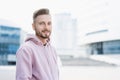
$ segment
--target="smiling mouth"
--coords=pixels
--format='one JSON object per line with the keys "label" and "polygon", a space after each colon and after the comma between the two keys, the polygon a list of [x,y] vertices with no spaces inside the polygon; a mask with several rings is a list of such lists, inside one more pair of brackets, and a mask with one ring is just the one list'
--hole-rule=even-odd
{"label": "smiling mouth", "polygon": [[47,36],[49,36],[50,32],[51,31],[43,31],[43,33]]}

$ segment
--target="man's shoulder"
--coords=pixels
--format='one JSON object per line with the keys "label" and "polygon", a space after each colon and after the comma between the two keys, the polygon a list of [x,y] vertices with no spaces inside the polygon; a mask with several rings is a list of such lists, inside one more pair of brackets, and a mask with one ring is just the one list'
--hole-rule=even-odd
{"label": "man's shoulder", "polygon": [[32,51],[31,52],[32,49],[29,43],[28,42],[24,42],[26,43],[21,44],[16,53],[16,55],[19,53],[31,53]]}
{"label": "man's shoulder", "polygon": [[31,45],[33,45],[28,41],[29,42],[25,42],[21,44],[18,50],[23,49],[21,50],[31,49]]}

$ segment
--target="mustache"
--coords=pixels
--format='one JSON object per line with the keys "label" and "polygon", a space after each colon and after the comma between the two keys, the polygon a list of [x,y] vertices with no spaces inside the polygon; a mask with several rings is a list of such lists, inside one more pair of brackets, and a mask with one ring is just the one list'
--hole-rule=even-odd
{"label": "mustache", "polygon": [[47,32],[45,31],[50,32],[50,30],[49,30],[44,30],[41,32]]}

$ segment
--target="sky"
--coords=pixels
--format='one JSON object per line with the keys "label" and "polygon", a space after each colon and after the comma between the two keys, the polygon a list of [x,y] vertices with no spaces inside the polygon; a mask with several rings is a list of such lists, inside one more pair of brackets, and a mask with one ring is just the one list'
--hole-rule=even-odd
{"label": "sky", "polygon": [[[0,19],[4,19],[10,21],[14,23],[24,30],[25,31],[30,33],[33,32],[31,25],[32,23],[32,16],[34,11],[40,8],[49,8],[51,12],[53,15],[57,13],[64,13],[62,12],[66,13],[65,12],[71,13],[73,16],[77,17],[76,14],[77,8],[75,7],[78,7],[77,4],[79,5],[78,2],[80,0],[0,0]],[[75,4],[77,5],[73,5],[73,3]],[[78,12],[77,13],[78,15]]]}
{"label": "sky", "polygon": [[75,18],[77,18],[78,22],[78,28],[81,32],[85,33],[83,32],[93,29],[99,28],[101,27],[97,27],[102,25],[104,28],[104,25],[117,26],[119,26],[119,19],[118,17],[120,13],[119,8],[120,7],[119,5],[120,1],[118,0],[84,0],[0,0],[0,19],[3,19],[8,20],[16,24],[25,31],[30,33],[33,32],[32,27],[32,20],[33,12],[38,9],[43,8],[49,8],[51,13],[54,15],[54,14],[59,13],[71,13],[71,15]]}

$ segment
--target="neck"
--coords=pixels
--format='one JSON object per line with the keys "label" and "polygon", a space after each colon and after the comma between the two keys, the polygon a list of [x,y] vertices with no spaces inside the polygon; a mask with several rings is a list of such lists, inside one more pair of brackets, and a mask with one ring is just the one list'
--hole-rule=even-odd
{"label": "neck", "polygon": [[48,38],[45,38],[45,39],[41,37],[37,36],[39,40],[44,44],[42,45],[46,45],[48,41]]}

